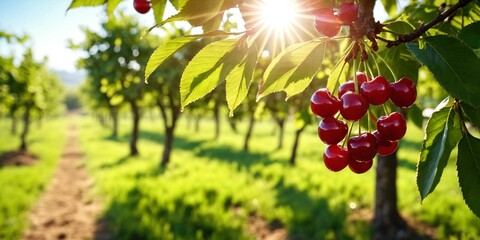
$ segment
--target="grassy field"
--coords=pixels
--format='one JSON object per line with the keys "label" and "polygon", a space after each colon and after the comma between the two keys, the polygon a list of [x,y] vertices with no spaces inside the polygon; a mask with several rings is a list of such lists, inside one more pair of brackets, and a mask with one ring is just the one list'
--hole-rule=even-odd
{"label": "grassy field", "polygon": [[[120,139],[110,139],[108,130],[101,127],[91,119],[85,118],[81,121],[81,140],[88,159],[88,167],[96,180],[97,192],[105,202],[104,216],[109,222],[112,230],[118,239],[252,239],[251,224],[252,220],[268,222],[271,227],[282,227],[288,230],[289,236],[301,239],[364,239],[370,237],[370,226],[366,217],[372,212],[374,191],[374,170],[360,176],[347,170],[334,174],[325,168],[321,159],[324,147],[316,135],[315,126],[310,126],[302,136],[297,167],[291,167],[287,161],[293,140],[291,122],[287,130],[285,148],[277,151],[273,123],[268,121],[259,122],[255,127],[249,154],[242,151],[243,135],[233,133],[224,122],[220,139],[213,140],[213,121],[203,120],[200,132],[195,132],[184,118],[179,124],[171,163],[166,170],[158,167],[164,140],[160,120],[142,119],[139,145],[140,157],[128,157],[128,131],[130,127],[128,120],[122,119]],[[411,125],[401,148],[398,181],[399,207],[407,219],[425,223],[435,228],[436,238],[473,239],[480,237],[480,221],[465,206],[458,187],[454,163],[447,166],[442,180],[434,193],[421,204],[415,183],[415,167],[421,140],[423,136],[421,130]],[[247,125],[239,125],[240,132],[244,132]]]}
{"label": "grassy field", "polygon": [[[41,127],[36,123],[31,124],[31,133],[28,139],[30,144],[29,151],[38,157],[38,162],[32,165],[26,166],[9,166],[0,168],[0,239],[19,239],[24,229],[28,222],[27,215],[32,206],[36,201],[48,182],[59,159],[62,151],[65,139],[65,121],[48,119],[42,122]],[[4,119],[0,119],[0,153],[16,150],[20,143],[18,135],[10,135],[10,122]]]}

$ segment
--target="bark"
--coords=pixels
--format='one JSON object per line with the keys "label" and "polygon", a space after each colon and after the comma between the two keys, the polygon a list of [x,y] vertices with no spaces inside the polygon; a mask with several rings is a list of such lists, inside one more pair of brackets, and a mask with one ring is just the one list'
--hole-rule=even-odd
{"label": "bark", "polygon": [[171,151],[173,146],[174,134],[174,128],[172,127],[168,127],[165,132],[165,142],[162,157],[161,162],[161,166],[165,167],[170,161]]}
{"label": "bark", "polygon": [[17,133],[18,126],[17,122],[18,124],[18,119],[16,117],[12,117],[11,120],[11,133],[12,135],[16,135]]}
{"label": "bark", "polygon": [[[174,101],[174,97],[170,93],[168,96],[168,109],[165,102],[163,100],[165,99],[157,99],[157,106],[159,107],[162,119],[163,119],[165,134],[165,140],[163,152],[160,164],[161,167],[166,167],[169,163],[174,141],[174,133],[178,120],[180,116],[180,106]],[[169,114],[166,110],[170,110]],[[198,116],[198,120],[201,118]]]}
{"label": "bark", "polygon": [[300,138],[301,134],[305,128],[306,127],[303,127],[297,130],[296,129],[294,143],[292,148],[291,155],[289,161],[289,163],[293,166],[297,165],[296,164],[296,160],[299,143]]}
{"label": "bark", "polygon": [[117,138],[118,136],[118,110],[116,108],[112,107],[111,106],[109,110],[112,120],[113,124],[112,129],[112,137]]}
{"label": "bark", "polygon": [[375,213],[373,223],[373,239],[405,239],[408,231],[408,228],[405,222],[401,217],[398,211],[397,204],[397,194],[396,181],[398,160],[396,152],[391,155],[383,157],[378,155],[376,178],[375,199]]}
{"label": "bark", "polygon": [[255,122],[255,119],[254,114],[252,111],[249,119],[249,123],[246,135],[244,141],[244,143],[243,150],[247,152],[249,151],[249,141],[250,141],[254,126]]}
{"label": "bark", "polygon": [[132,116],[133,123],[131,136],[130,141],[130,156],[138,156],[139,152],[137,147],[137,143],[139,131],[140,114],[140,110],[135,101],[130,101]]}
{"label": "bark", "polygon": [[29,132],[30,118],[30,109],[31,108],[27,107],[24,114],[23,119],[23,128],[20,138],[21,136],[21,144],[19,150],[22,151],[27,151],[27,137]]}
{"label": "bark", "polygon": [[236,121],[231,118],[230,120],[229,118],[229,122],[228,120],[229,125],[234,133],[236,134],[238,133],[237,124],[236,126]]}

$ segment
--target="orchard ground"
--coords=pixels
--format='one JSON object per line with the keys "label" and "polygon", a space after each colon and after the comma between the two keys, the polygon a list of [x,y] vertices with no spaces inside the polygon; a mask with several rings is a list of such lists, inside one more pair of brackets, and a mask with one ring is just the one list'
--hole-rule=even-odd
{"label": "orchard ground", "polygon": [[[315,125],[308,126],[301,138],[296,167],[287,164],[294,133],[293,123],[288,121],[284,149],[276,150],[275,124],[267,119],[260,121],[255,127],[249,153],[242,151],[243,135],[247,127],[247,121],[239,122],[239,134],[235,134],[223,121],[220,139],[213,140],[214,125],[212,119],[201,119],[199,132],[194,131],[194,120],[184,114],[177,129],[171,165],[166,168],[158,168],[164,139],[160,117],[147,115],[141,122],[141,131],[139,143],[140,157],[128,157],[128,145],[130,124],[128,116],[122,117],[119,137],[115,139],[110,138],[110,130],[102,127],[90,117],[84,116],[78,119],[79,142],[81,151],[85,156],[85,165],[93,180],[93,196],[98,197],[103,205],[101,220],[108,222],[109,231],[117,239],[264,239],[268,237],[300,239],[364,239],[370,237],[370,225],[374,196],[374,169],[360,176],[346,169],[339,173],[327,171],[322,161],[324,146],[318,139]],[[480,237],[480,221],[467,208],[463,201],[456,177],[455,164],[449,164],[446,168],[442,179],[435,192],[421,204],[415,182],[415,169],[423,135],[422,131],[413,125],[409,125],[406,137],[401,144],[399,155],[398,182],[399,206],[402,214],[415,229],[430,238],[475,239]],[[36,122],[30,137],[31,152],[39,158],[35,164],[24,166],[5,166],[0,169],[0,212],[4,217],[0,218],[0,235],[2,239],[18,239],[28,227],[28,213],[34,208],[52,177],[64,146],[68,127],[64,119],[46,120],[39,127]],[[0,152],[10,151],[18,147],[17,136],[9,135],[9,121],[2,119],[0,123],[0,132],[5,133],[0,139]]]}

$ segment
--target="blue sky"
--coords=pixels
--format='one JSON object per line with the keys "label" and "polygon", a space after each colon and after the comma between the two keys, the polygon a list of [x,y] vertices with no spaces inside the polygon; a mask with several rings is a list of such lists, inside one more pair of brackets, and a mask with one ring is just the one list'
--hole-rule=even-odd
{"label": "blue sky", "polygon": [[[48,65],[53,69],[59,70],[76,71],[75,66],[76,59],[81,55],[67,48],[67,39],[72,39],[76,42],[81,42],[84,38],[79,26],[84,26],[97,31],[100,27],[100,23],[105,17],[104,7],[91,7],[74,9],[66,13],[66,11],[71,1],[67,0],[0,0],[0,30],[12,33],[21,34],[25,33],[31,36],[33,40],[33,48],[37,58],[40,59],[44,56],[48,56]],[[144,15],[137,14],[141,21],[147,26],[151,26],[154,22],[153,13],[150,12]],[[121,6],[127,13],[136,14],[130,0],[126,0]],[[10,52],[0,42],[0,53]]]}

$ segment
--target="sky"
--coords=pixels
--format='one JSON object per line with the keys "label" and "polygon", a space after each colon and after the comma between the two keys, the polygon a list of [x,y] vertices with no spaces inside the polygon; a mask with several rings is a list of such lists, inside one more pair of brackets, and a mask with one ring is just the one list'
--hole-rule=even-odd
{"label": "sky", "polygon": [[[100,30],[100,23],[106,18],[105,9],[102,7],[91,7],[72,9],[67,13],[66,11],[71,1],[72,0],[0,0],[0,30],[10,33],[31,35],[34,53],[37,59],[41,60],[44,56],[48,56],[48,65],[51,69],[68,71],[70,72],[77,71],[75,67],[77,59],[81,56],[80,52],[69,49],[67,43],[68,39],[72,39],[74,43],[79,43],[84,39],[81,27],[83,26],[96,31]],[[126,10],[127,13],[139,15],[138,18],[146,26],[152,26],[154,22],[153,12],[152,11],[142,16],[134,11],[130,0],[126,0],[120,7]],[[0,43],[0,53],[4,54],[12,51]],[[18,48],[14,51],[18,54]]]}

